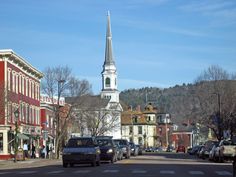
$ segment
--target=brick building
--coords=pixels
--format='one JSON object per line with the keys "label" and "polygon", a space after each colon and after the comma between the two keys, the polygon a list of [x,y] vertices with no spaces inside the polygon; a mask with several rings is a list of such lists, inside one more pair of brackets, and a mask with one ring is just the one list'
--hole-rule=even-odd
{"label": "brick building", "polygon": [[[23,58],[11,50],[0,50],[0,91],[1,95],[0,100],[0,113],[1,111],[0,120],[0,159],[6,159],[10,158],[13,153],[14,148],[14,142],[16,130],[16,127],[18,127],[18,135],[19,145],[21,148],[25,140],[28,144],[33,143],[37,146],[39,142],[39,138],[41,134],[40,115],[40,80],[43,76],[43,74],[35,68]],[[14,113],[17,109],[19,111],[19,115],[18,120],[14,115]]]}

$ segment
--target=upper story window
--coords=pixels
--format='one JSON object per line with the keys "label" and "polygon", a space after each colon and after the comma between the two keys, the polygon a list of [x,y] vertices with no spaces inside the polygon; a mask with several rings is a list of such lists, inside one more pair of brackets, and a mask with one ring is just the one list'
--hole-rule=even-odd
{"label": "upper story window", "polygon": [[12,69],[8,68],[8,89],[10,92],[11,88],[11,70]]}
{"label": "upper story window", "polygon": [[105,85],[106,87],[110,87],[110,78],[107,77],[105,81]]}
{"label": "upper story window", "polygon": [[15,72],[13,70],[12,75],[12,91],[15,92]]}
{"label": "upper story window", "polygon": [[19,93],[21,93],[22,89],[22,76],[20,72],[19,77]]}
{"label": "upper story window", "polygon": [[18,74],[16,74],[15,77],[15,82],[16,88],[15,86],[16,91],[15,89],[16,93],[18,93]]}
{"label": "upper story window", "polygon": [[32,81],[32,97],[34,100],[35,96],[34,98],[35,93],[34,95],[35,92],[35,88],[34,90],[35,86],[34,88],[35,84],[34,86],[34,81]]}
{"label": "upper story window", "polygon": [[25,95],[28,96],[28,78],[26,78],[25,89]]}
{"label": "upper story window", "polygon": [[32,91],[32,82],[30,78],[29,83],[29,97],[33,96],[31,95]]}
{"label": "upper story window", "polygon": [[25,94],[25,89],[24,91],[25,87],[25,77],[26,76],[22,75],[22,94]]}

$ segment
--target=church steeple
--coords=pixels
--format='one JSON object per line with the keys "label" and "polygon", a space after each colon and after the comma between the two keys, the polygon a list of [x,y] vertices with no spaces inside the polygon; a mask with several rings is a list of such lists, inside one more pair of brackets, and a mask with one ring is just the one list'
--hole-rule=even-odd
{"label": "church steeple", "polygon": [[117,75],[116,68],[113,55],[112,44],[112,36],[111,29],[110,14],[108,10],[107,16],[107,20],[106,37],[105,57],[105,60],[103,65],[102,78],[102,88],[101,97],[104,98],[110,99],[110,101],[115,102],[119,102],[119,93],[117,89]]}
{"label": "church steeple", "polygon": [[105,60],[104,65],[112,65],[112,64],[114,65],[115,63],[113,57],[112,42],[111,24],[110,23],[110,13],[108,10],[107,17],[107,24],[106,39],[105,57]]}

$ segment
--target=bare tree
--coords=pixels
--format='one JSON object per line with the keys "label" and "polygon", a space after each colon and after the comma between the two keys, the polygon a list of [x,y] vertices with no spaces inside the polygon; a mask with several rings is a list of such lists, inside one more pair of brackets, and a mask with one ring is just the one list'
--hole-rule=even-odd
{"label": "bare tree", "polygon": [[109,103],[109,100],[103,99],[102,99],[98,96],[85,95],[83,96],[78,98],[74,97],[68,98],[67,99],[69,103],[71,102],[75,103],[76,101],[76,105],[75,107],[77,114],[77,118],[76,118],[79,125],[79,132],[81,136],[88,135],[95,136],[100,135],[104,135],[111,132],[116,130],[120,125],[120,113],[117,108],[118,104],[114,103],[114,104]]}
{"label": "bare tree", "polygon": [[229,74],[224,70],[221,67],[213,65],[203,72],[196,80],[196,85],[197,87],[195,95],[198,99],[199,103],[199,107],[193,113],[203,125],[205,125],[210,128],[211,128],[218,140],[222,139],[224,130],[231,130],[231,135],[234,130],[229,126],[235,125],[233,117],[235,116],[235,112],[236,106],[234,99],[236,98],[235,94],[236,82],[232,81]]}
{"label": "bare tree", "polygon": [[45,69],[44,74],[44,78],[42,82],[42,92],[46,94],[53,100],[53,98],[57,97],[57,104],[53,104],[54,112],[54,121],[56,129],[55,142],[55,148],[56,158],[59,158],[59,153],[61,149],[61,144],[62,144],[66,134],[68,125],[72,121],[73,121],[75,115],[74,112],[74,104],[75,103],[71,102],[70,105],[66,105],[62,109],[59,103],[62,96],[75,96],[79,97],[84,94],[89,93],[91,93],[91,87],[88,81],[84,80],[81,81],[72,75],[71,69],[66,66],[58,66],[56,67],[49,67]]}

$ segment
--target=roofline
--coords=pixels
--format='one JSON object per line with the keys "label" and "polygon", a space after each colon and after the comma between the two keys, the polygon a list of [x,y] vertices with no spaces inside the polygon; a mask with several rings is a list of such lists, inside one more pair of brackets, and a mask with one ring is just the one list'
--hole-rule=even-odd
{"label": "roofline", "polygon": [[22,57],[15,52],[11,49],[1,49],[0,51],[0,55],[12,56],[17,59],[24,65],[28,66],[35,74],[36,72],[37,77],[41,78],[39,79],[43,78],[44,74],[38,70],[29,63]]}

